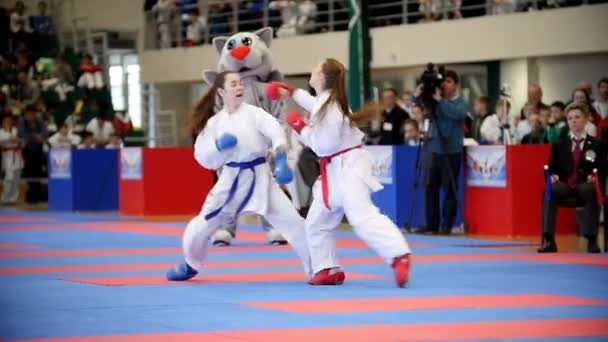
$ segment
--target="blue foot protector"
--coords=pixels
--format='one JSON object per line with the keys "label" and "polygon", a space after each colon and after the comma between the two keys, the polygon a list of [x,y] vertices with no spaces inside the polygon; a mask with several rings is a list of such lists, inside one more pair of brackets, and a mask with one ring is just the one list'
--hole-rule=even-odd
{"label": "blue foot protector", "polygon": [[179,265],[172,269],[167,272],[167,279],[171,281],[183,281],[188,280],[192,278],[199,273],[187,264],[188,263],[183,262],[185,263]]}

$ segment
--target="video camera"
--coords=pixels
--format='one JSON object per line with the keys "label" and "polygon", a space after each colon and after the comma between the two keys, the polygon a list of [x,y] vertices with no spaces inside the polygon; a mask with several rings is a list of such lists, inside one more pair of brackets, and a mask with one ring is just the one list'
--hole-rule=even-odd
{"label": "video camera", "polygon": [[420,98],[427,114],[435,114],[435,109],[437,104],[433,97],[437,88],[441,89],[441,85],[444,79],[445,71],[445,66],[440,65],[436,71],[434,63],[428,63],[426,68],[420,77],[418,85],[423,84],[421,97]]}

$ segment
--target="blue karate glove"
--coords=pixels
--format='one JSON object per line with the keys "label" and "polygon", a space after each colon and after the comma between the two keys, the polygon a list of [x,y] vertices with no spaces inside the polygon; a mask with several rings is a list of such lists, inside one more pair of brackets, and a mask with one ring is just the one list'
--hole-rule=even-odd
{"label": "blue karate glove", "polygon": [[215,144],[218,151],[224,151],[224,150],[232,148],[237,145],[237,140],[236,136],[233,135],[228,133],[226,133],[216,140]]}
{"label": "blue karate glove", "polygon": [[287,159],[286,152],[281,151],[276,154],[275,167],[275,178],[279,184],[286,184],[290,183],[293,179],[293,173],[290,169],[287,163]]}

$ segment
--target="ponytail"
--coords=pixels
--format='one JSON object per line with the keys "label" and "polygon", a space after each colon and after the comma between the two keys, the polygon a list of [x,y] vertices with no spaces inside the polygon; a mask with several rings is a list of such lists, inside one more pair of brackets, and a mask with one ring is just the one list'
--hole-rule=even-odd
{"label": "ponytail", "polygon": [[217,75],[213,84],[209,90],[195,106],[190,114],[190,121],[188,129],[191,136],[196,136],[205,128],[208,121],[215,113],[216,98],[218,93],[217,90],[224,87],[226,75],[232,72],[222,72]]}
{"label": "ponytail", "polygon": [[211,88],[204,96],[195,106],[190,115],[190,119],[189,130],[191,135],[194,136],[198,135],[205,127],[208,121],[215,113],[215,101],[217,94],[217,89],[214,84]]}

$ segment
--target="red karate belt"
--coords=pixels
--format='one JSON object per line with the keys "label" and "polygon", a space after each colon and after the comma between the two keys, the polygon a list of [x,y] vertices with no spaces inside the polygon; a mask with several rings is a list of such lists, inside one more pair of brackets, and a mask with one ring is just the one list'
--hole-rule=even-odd
{"label": "red karate belt", "polygon": [[320,158],[320,169],[322,186],[322,190],[323,200],[325,205],[327,209],[330,209],[329,204],[329,192],[327,170],[327,166],[333,158],[348,152],[355,149],[361,148],[361,144],[338,152],[331,155]]}

